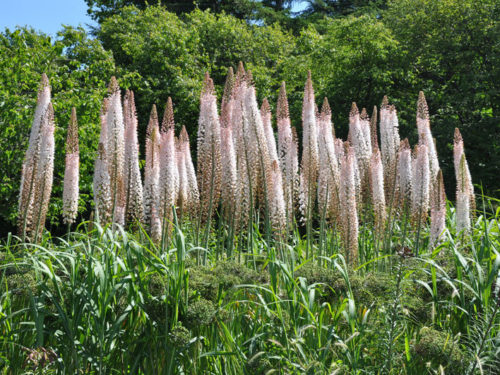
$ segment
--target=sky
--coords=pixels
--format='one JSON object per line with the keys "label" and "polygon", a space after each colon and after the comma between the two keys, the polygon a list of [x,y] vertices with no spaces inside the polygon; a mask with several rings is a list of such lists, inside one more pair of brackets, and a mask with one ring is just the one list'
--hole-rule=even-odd
{"label": "sky", "polygon": [[0,0],[1,9],[0,14],[0,32],[6,28],[14,29],[17,25],[22,26],[30,26],[35,29],[54,36],[58,31],[62,29],[62,24],[74,26],[80,25],[86,28],[86,24],[95,24],[87,14],[87,6],[84,0]]}
{"label": "sky", "polygon": [[[87,6],[84,0],[0,0],[0,32],[6,28],[13,29],[17,26],[30,26],[37,30],[53,36],[62,28],[62,24],[74,26],[80,25],[88,30],[87,24],[96,25],[87,14]],[[298,4],[292,9],[296,11],[302,10],[303,5]]]}

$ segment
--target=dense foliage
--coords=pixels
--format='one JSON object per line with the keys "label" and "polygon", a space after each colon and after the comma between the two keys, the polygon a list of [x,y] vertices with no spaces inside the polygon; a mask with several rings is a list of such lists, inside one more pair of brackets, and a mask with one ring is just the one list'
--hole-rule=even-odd
{"label": "dense foliage", "polygon": [[[497,374],[499,359],[499,275],[500,217],[477,216],[470,237],[457,234],[453,229],[455,209],[447,210],[445,238],[440,247],[416,256],[414,233],[406,236],[403,222],[394,224],[391,238],[394,248],[382,248],[376,256],[372,224],[360,228],[360,256],[364,261],[356,270],[346,265],[336,233],[326,229],[314,231],[310,256],[306,258],[306,241],[295,234],[280,256],[263,234],[255,232],[240,252],[233,252],[227,233],[215,227],[207,248],[196,246],[196,229],[186,222],[176,228],[171,245],[163,252],[148,240],[142,231],[135,235],[86,223],[64,238],[45,236],[39,246],[20,243],[10,236],[0,246],[0,366],[6,374],[51,373],[265,374],[269,372],[292,374]],[[420,233],[423,249],[427,243],[429,232],[425,227]],[[207,265],[198,265],[201,254],[206,254]]]}
{"label": "dense foliage", "polygon": [[[266,97],[275,104],[281,80],[286,80],[293,118],[299,119],[303,83],[308,69],[312,71],[318,99],[327,96],[332,106],[334,123],[339,134],[345,138],[351,99],[370,109],[379,104],[385,93],[400,110],[400,126],[413,144],[417,138],[413,108],[419,90],[423,90],[427,98],[445,180],[452,178],[451,143],[454,128],[458,127],[464,136],[474,182],[482,185],[491,196],[497,194],[500,159],[499,92],[499,4],[493,0],[477,2],[471,0],[415,1],[374,2],[382,6],[374,12],[359,10],[371,2],[337,2],[356,12],[348,16],[340,16],[351,11],[339,11],[331,18],[302,15],[300,26],[289,31],[291,17],[277,24],[246,21],[247,16],[233,17],[207,5],[212,11],[200,11],[170,13],[160,6],[119,8],[130,2],[114,2],[112,16],[102,18],[95,39],[90,39],[83,30],[64,29],[55,39],[27,29],[2,32],[0,47],[0,115],[3,149],[0,165],[2,180],[0,187],[2,228],[7,231],[15,216],[21,163],[34,106],[35,92],[41,72],[47,72],[53,87],[57,142],[63,143],[71,106],[76,106],[81,130],[82,193],[90,194],[90,171],[93,167],[98,109],[105,92],[104,86],[111,74],[116,73],[121,87],[135,90],[139,117],[139,138],[143,139],[151,104],[156,103],[162,110],[168,96],[173,98],[178,123],[186,125],[190,134],[194,134],[203,72],[209,70],[221,96],[223,79],[229,66],[236,67],[238,61],[244,61],[253,74],[260,100]],[[60,191],[55,190],[49,216],[54,224],[60,222]],[[264,2],[269,9],[289,9],[289,2]],[[63,155],[57,154],[55,177],[61,179]]]}
{"label": "dense foliage", "polygon": [[[0,228],[0,373],[269,374],[497,374],[500,361],[500,201],[474,193],[473,181],[483,184],[489,193],[497,193],[499,164],[499,4],[493,0],[312,1],[300,17],[290,17],[291,5],[301,1],[202,1],[198,10],[189,2],[164,1],[153,7],[140,0],[88,0],[89,10],[100,23],[92,38],[82,29],[65,27],[54,39],[29,29],[6,30],[0,34]],[[18,238],[8,232],[16,218],[19,197]],[[359,111],[353,100],[369,111],[379,105],[378,117]],[[444,185],[456,200],[454,206],[446,199]],[[68,231],[62,234],[61,211]]]}

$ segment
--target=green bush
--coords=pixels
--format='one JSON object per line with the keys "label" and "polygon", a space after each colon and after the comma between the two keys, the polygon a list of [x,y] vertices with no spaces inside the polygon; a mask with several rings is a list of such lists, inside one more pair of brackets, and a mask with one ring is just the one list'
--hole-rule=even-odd
{"label": "green bush", "polygon": [[428,327],[423,327],[419,333],[419,339],[412,348],[412,356],[415,360],[415,364],[423,370],[430,367],[436,370],[441,364],[444,368],[446,373],[455,374],[463,373],[463,354],[459,347],[455,342],[450,333],[438,331]]}

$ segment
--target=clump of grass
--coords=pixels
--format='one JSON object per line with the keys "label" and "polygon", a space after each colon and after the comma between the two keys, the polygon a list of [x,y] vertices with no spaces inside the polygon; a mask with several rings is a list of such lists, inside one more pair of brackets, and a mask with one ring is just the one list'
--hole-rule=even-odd
{"label": "clump of grass", "polygon": [[[217,259],[221,242],[211,240],[208,248],[197,247],[191,222],[179,223],[174,228],[169,246],[162,251],[140,233],[135,235],[114,227],[100,227],[97,223],[91,232],[69,234],[65,239],[42,237],[42,245],[26,245],[11,238],[2,245],[0,318],[2,365],[14,374],[24,372],[27,355],[45,349],[54,352],[57,358],[48,368],[61,372],[119,372],[126,368],[139,373],[200,373],[206,369],[217,373],[238,374],[252,371],[256,373],[345,373],[386,371],[393,373],[417,374],[428,370],[439,371],[440,365],[446,373],[491,373],[495,363],[496,337],[499,331],[497,314],[493,314],[497,299],[493,286],[498,273],[497,250],[499,240],[498,217],[479,216],[470,236],[456,241],[451,232],[445,236],[437,249],[431,252],[422,251],[419,257],[401,247],[401,255],[381,255],[356,268],[349,267],[335,247],[329,257],[316,244],[332,234],[320,234],[311,241],[312,252],[306,262],[299,254],[302,243],[298,235],[294,239],[294,246],[282,247],[284,258],[276,257],[275,247],[256,231],[251,243],[253,249],[238,262],[236,252],[233,259]],[[196,265],[199,250],[207,253],[207,266]],[[394,241],[400,240],[400,227],[394,226]],[[482,320],[475,319],[475,311],[481,311]]]}

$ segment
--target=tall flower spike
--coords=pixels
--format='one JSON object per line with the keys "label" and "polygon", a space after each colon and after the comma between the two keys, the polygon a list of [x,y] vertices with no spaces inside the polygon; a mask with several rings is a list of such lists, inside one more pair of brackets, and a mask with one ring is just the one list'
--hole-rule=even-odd
{"label": "tall flower spike", "polygon": [[239,219],[239,200],[238,179],[237,162],[231,127],[221,127],[221,146],[222,176],[221,197],[224,214],[227,220],[233,219],[237,223]]}
{"label": "tall flower spike", "polygon": [[125,148],[124,139],[124,122],[120,91],[116,78],[112,76],[108,89],[109,93],[106,112],[107,136],[106,155],[109,171],[113,217],[113,222],[123,225],[125,218],[125,209],[126,199],[125,192],[124,169]]}
{"label": "tall flower spike", "polygon": [[430,186],[429,183],[430,177],[429,162],[427,146],[424,144],[420,144],[415,147],[415,155],[412,164],[412,214],[414,222],[418,225],[422,225],[426,220],[429,208],[429,204],[430,194],[429,190]]}
{"label": "tall flower spike", "polygon": [[375,219],[375,229],[378,235],[382,235],[385,226],[386,216],[386,206],[383,176],[383,166],[380,151],[376,148],[375,148],[371,157],[370,164],[370,180],[372,201]]}
{"label": "tall flower spike", "polygon": [[380,137],[382,160],[384,168],[384,175],[386,199],[388,201],[392,201],[397,194],[396,173],[397,154],[400,144],[399,129],[397,114],[395,107],[389,105],[387,97],[385,95],[380,111]]}
{"label": "tall flower spike", "polygon": [[302,113],[303,137],[303,150],[301,164],[300,187],[301,213],[305,222],[311,220],[316,197],[316,187],[318,175],[319,164],[318,145],[317,128],[315,112],[315,100],[311,73],[309,70],[305,86]]}
{"label": "tall flower spike", "polygon": [[[245,74],[242,63],[240,62],[231,94],[231,126],[232,142],[236,159],[237,181],[237,201],[234,202],[234,222],[237,228],[246,226],[248,222],[252,192],[250,187],[255,188],[252,184],[249,171],[247,160],[249,154],[246,139],[244,136],[244,129],[248,121],[245,109],[245,100],[247,88],[247,84],[245,78]],[[226,140],[225,150],[228,151],[229,140]],[[235,181],[231,178],[230,182],[225,180],[225,183],[231,183]],[[228,163],[223,168],[232,168]]]}
{"label": "tall flower spike", "polygon": [[267,194],[269,202],[270,221],[273,229],[278,236],[278,237],[284,233],[286,229],[286,220],[285,203],[283,195],[282,180],[281,172],[277,160],[272,160],[270,172],[267,176],[268,180],[266,185],[268,190]]}
{"label": "tall flower spike", "polygon": [[[43,73],[40,81],[38,93],[37,98],[37,102],[34,119],[31,130],[30,135],[29,146],[33,145],[38,137],[39,132],[41,131],[42,119],[46,112],[51,101],[51,91],[49,81],[47,75]],[[27,149],[30,151],[30,148]]]}
{"label": "tall flower spike", "polygon": [[356,198],[355,175],[354,176],[355,160],[354,148],[346,144],[346,152],[341,162],[340,183],[340,193],[339,195],[341,204],[340,221],[341,236],[344,246],[349,264],[356,265],[358,261],[358,222]]}
{"label": "tall flower spike", "polygon": [[160,166],[160,137],[158,117],[156,106],[153,105],[146,133],[146,154],[144,186],[144,220],[153,240],[156,242],[160,241],[161,225],[159,215],[159,188]]}
{"label": "tall flower spike", "polygon": [[97,157],[95,163],[93,181],[93,188],[94,200],[97,211],[97,215],[99,222],[103,225],[110,223],[112,216],[112,203],[110,175],[109,174],[110,168],[106,152],[106,148],[108,143],[108,132],[107,115],[109,103],[108,98],[105,98],[101,106],[100,117],[101,126]]}
{"label": "tall flower spike", "polygon": [[436,194],[432,195],[431,210],[431,221],[430,236],[429,247],[432,248],[438,245],[440,237],[445,229],[446,209],[446,199],[442,172],[441,169],[438,173],[436,190]]}
{"label": "tall flower spike", "polygon": [[417,128],[419,136],[419,143],[422,143],[426,145],[428,150],[429,156],[430,181],[429,182],[431,185],[432,193],[433,188],[436,184],[436,180],[439,169],[439,164],[435,145],[431,131],[430,126],[430,121],[428,108],[424,93],[420,90],[417,105]]}
{"label": "tall flower spike", "polygon": [[275,138],[274,133],[272,126],[271,112],[268,100],[266,97],[263,101],[260,111],[263,125],[266,138],[269,155],[270,159],[278,161],[278,157]]}
{"label": "tall flower spike", "polygon": [[110,178],[108,170],[108,166],[106,162],[107,158],[104,144],[99,142],[98,151],[98,155],[95,163],[93,183],[93,193],[95,205],[98,213],[99,222],[103,224],[109,223],[111,220],[111,214],[112,206],[111,193]]}
{"label": "tall flower spike", "polygon": [[409,143],[406,137],[400,144],[398,155],[398,176],[397,180],[399,184],[398,188],[399,196],[399,202],[403,208],[411,203],[412,189],[412,168],[411,151]]}
{"label": "tall flower spike", "polygon": [[243,63],[242,61],[239,61],[237,70],[236,75],[236,80],[240,80],[244,79],[244,78],[246,74]]}
{"label": "tall flower spike", "polygon": [[[267,190],[265,186],[267,182],[271,166],[271,159],[263,123],[260,111],[258,107],[256,96],[255,87],[249,83],[246,91],[244,112],[248,121],[244,121],[244,136],[247,149],[249,172],[251,179],[252,188],[256,195],[254,195],[263,209],[268,203]],[[247,78],[251,75],[251,71],[247,71]]]}
{"label": "tall flower spike", "polygon": [[230,127],[232,122],[231,119],[232,111],[232,107],[234,103],[231,99],[231,95],[235,84],[235,78],[232,67],[229,67],[227,75],[223,94],[221,106],[221,115],[220,117],[221,127]]}
{"label": "tall flower spike", "polygon": [[171,97],[168,97],[164,114],[161,127],[161,133],[168,133],[166,132],[170,129],[174,129],[175,128],[175,124],[173,107],[173,103]]}
{"label": "tall flower spike", "polygon": [[326,97],[323,104],[318,124],[318,133],[319,163],[322,167],[319,169],[318,186],[318,203],[320,214],[324,213],[326,217],[332,220],[336,220],[339,213],[339,182],[340,178],[339,171],[339,166],[335,149],[331,120],[331,111]]}
{"label": "tall flower spike", "polygon": [[379,125],[380,131],[380,136],[381,152],[384,169],[386,172],[385,176],[387,181],[389,176],[387,174],[390,170],[391,161],[393,160],[392,154],[393,136],[393,132],[391,126],[391,117],[390,112],[391,106],[389,105],[387,96],[384,96],[380,109],[379,116],[380,114],[380,121]]}
{"label": "tall flower spike", "polygon": [[200,110],[198,132],[198,142],[197,146],[198,154],[198,185],[200,192],[200,213],[203,220],[208,219],[213,213],[218,203],[221,190],[221,179],[222,173],[220,148],[221,150],[220,125],[217,110],[217,106],[213,83],[207,72],[205,78],[200,100]]}
{"label": "tall flower spike", "polygon": [[254,86],[255,82],[254,81],[252,72],[249,69],[245,74],[245,80],[247,84],[247,86]]}
{"label": "tall flower spike", "polygon": [[176,159],[178,175],[179,183],[178,181],[179,186],[176,199],[176,206],[178,206],[179,211],[181,215],[183,214],[189,204],[188,192],[187,183],[187,172],[185,162],[185,155],[183,151],[183,148],[179,139],[175,136]]}
{"label": "tall flower spike", "polygon": [[[353,148],[354,156],[355,156],[354,167],[355,185],[356,191],[356,195],[357,207],[359,211],[361,207],[362,197],[362,183],[361,176],[360,163],[360,159],[356,154],[354,147],[348,142],[348,145]],[[347,148],[346,151],[344,152],[347,152]]]}
{"label": "tall flower spike", "polygon": [[[455,128],[454,141],[454,159],[455,175],[458,176],[462,155],[464,155],[464,145],[462,137],[460,132],[458,128]],[[472,183],[472,179],[469,168],[466,162],[466,171],[465,171],[468,183],[469,184],[468,189],[470,193],[470,210],[474,213],[476,206],[475,201],[474,188]]]}
{"label": "tall flower spike", "polygon": [[221,122],[221,126],[232,126],[233,142],[236,152],[238,164],[241,164],[240,159],[242,159],[246,153],[243,138],[243,121],[244,101],[246,88],[245,73],[241,61],[231,89],[230,103],[228,106],[230,110],[230,114],[224,116],[230,118],[230,123],[226,123],[226,118]]}
{"label": "tall flower spike", "polygon": [[377,119],[378,113],[377,108],[378,107],[374,106],[371,119],[370,122],[370,131],[372,148],[379,148],[378,142],[377,129]]}
{"label": "tall flower spike", "polygon": [[168,236],[173,228],[172,221],[172,209],[176,202],[179,185],[179,177],[176,158],[175,133],[175,125],[171,98],[168,98],[162,123],[161,131],[160,152],[160,164],[161,166],[159,187],[160,185],[160,200],[159,215],[162,221],[162,232],[163,236]]}
{"label": "tall flower spike", "polygon": [[456,176],[457,180],[456,205],[456,233],[459,233],[463,231],[469,231],[471,227],[470,202],[470,184],[469,179],[467,175],[468,166],[466,161],[465,154],[462,154],[459,165],[458,172]]}
{"label": "tall flower spike", "polygon": [[349,118],[349,128],[350,142],[354,147],[359,170],[360,192],[363,196],[369,191],[369,174],[370,160],[372,152],[371,148],[370,131],[368,118],[365,109],[361,119],[356,103],[353,102]]}
{"label": "tall flower spike", "polygon": [[299,190],[300,186],[299,175],[299,159],[298,155],[299,145],[299,139],[296,127],[291,127],[292,141],[291,139],[292,148],[291,146],[292,154],[291,160],[294,160],[295,171],[294,198],[294,202],[299,202]]}
{"label": "tall flower spike", "polygon": [[71,116],[68,128],[66,146],[65,167],[63,196],[63,214],[64,222],[69,225],[75,222],[78,209],[79,185],[79,151],[78,130],[76,110],[73,106],[71,112]]}
{"label": "tall flower spike", "polygon": [[42,118],[40,130],[41,135],[40,144],[40,153],[39,164],[36,169],[34,189],[34,227],[35,241],[41,237],[44,227],[49,204],[53,181],[54,159],[54,132],[55,128],[54,119],[54,111],[51,103],[49,103],[47,110]]}
{"label": "tall flower spike", "polygon": [[[236,210],[239,218],[238,227],[242,228],[248,225],[250,215],[255,199],[255,178],[256,170],[251,168],[251,165],[249,161],[249,154],[250,154],[244,133],[244,129],[249,127],[243,99],[236,104],[240,107],[241,121],[241,136],[237,139],[235,141],[237,160],[238,182],[239,199],[236,205],[237,209]],[[233,140],[235,139],[233,133]]]}
{"label": "tall flower spike", "polygon": [[344,157],[344,143],[342,139],[340,138],[335,138],[334,142],[335,146],[335,150],[336,156],[339,166],[339,171],[340,169],[340,164]]}
{"label": "tall flower spike", "polygon": [[125,101],[126,105],[124,109],[125,135],[125,158],[124,162],[126,201],[125,207],[126,209],[126,219],[132,222],[138,221],[142,223],[144,214],[143,191],[139,163],[139,147],[137,135],[137,125],[138,127],[134,96],[133,92],[127,90]]}
{"label": "tall flower spike", "polygon": [[191,156],[189,137],[185,126],[183,126],[179,137],[179,141],[183,157],[186,181],[186,187],[187,193],[185,205],[185,209],[190,215],[195,215],[197,209],[199,205],[199,194],[195,171]]}
{"label": "tall flower spike", "polygon": [[102,143],[106,148],[107,144],[107,138],[108,140],[107,131],[108,131],[107,118],[108,106],[109,106],[108,102],[108,98],[104,98],[101,106],[100,113],[100,132],[99,143]]}
{"label": "tall flower spike", "polygon": [[298,156],[296,136],[294,140],[290,123],[288,104],[286,92],[285,82],[282,82],[277,103],[277,117],[278,139],[278,149],[279,163],[282,172],[284,196],[286,207],[287,218],[290,223],[293,221],[294,213],[294,209],[297,201],[298,185]]}
{"label": "tall flower spike", "polygon": [[42,125],[50,103],[51,97],[50,87],[48,79],[45,73],[42,75],[38,91],[36,108],[33,122],[30,134],[29,143],[23,164],[22,171],[20,189],[19,202],[18,229],[19,235],[23,236],[30,233],[33,229],[33,224],[35,189],[37,168],[39,168],[39,164],[41,148],[41,140],[42,136],[41,131]]}
{"label": "tall flower spike", "polygon": [[360,123],[362,134],[363,132],[363,137],[366,143],[366,145],[370,152],[371,155],[372,151],[371,132],[370,118],[368,115],[366,108],[363,108],[361,113],[360,116]]}

